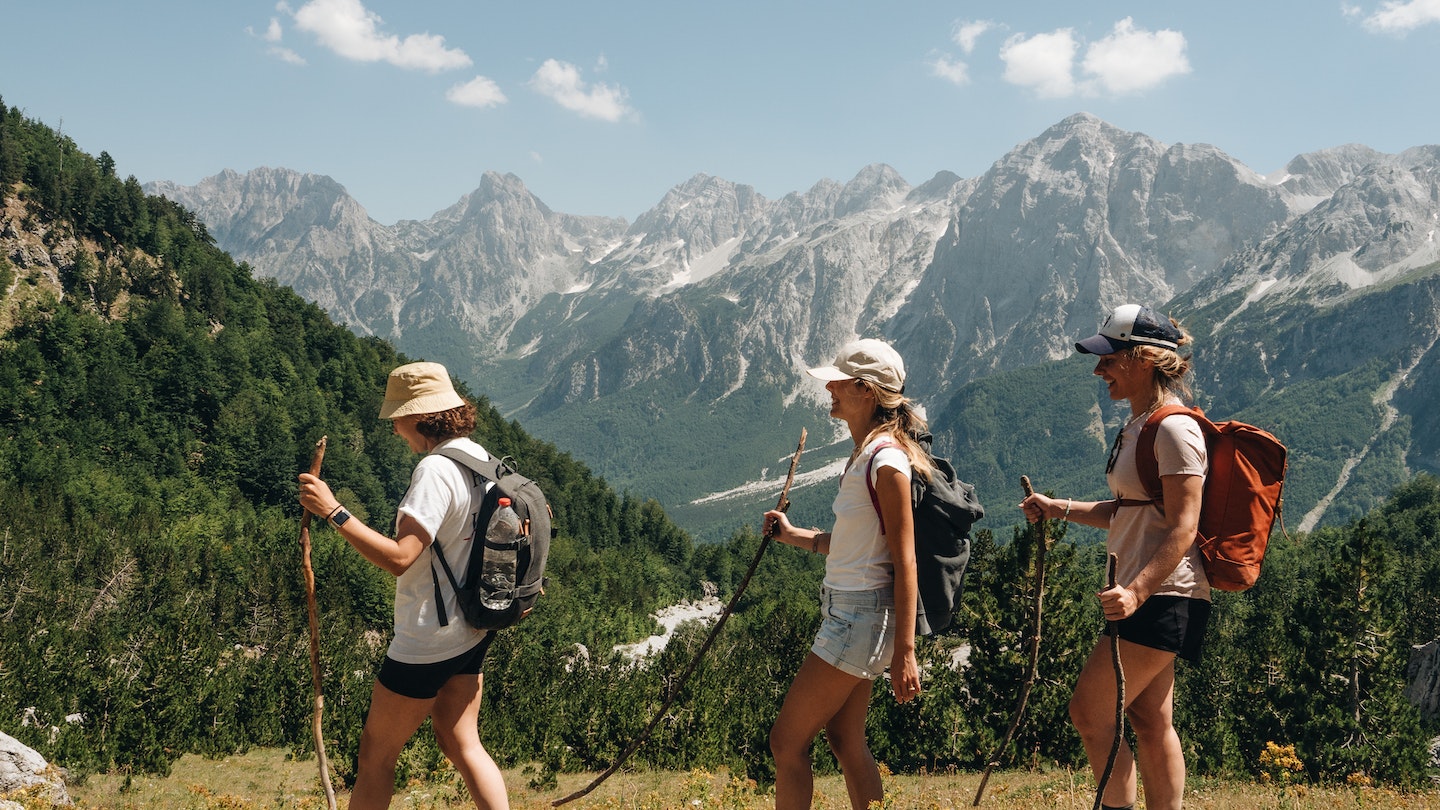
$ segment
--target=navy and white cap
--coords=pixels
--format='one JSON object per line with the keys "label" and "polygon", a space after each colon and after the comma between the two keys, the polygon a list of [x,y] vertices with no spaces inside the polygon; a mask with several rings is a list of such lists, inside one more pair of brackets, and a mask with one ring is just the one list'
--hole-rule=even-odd
{"label": "navy and white cap", "polygon": [[1144,345],[1176,350],[1182,337],[1181,332],[1170,322],[1169,318],[1158,315],[1147,306],[1133,304],[1126,304],[1116,308],[1104,321],[1098,333],[1075,344],[1076,350],[1081,353],[1100,355],[1107,355],[1137,346]]}

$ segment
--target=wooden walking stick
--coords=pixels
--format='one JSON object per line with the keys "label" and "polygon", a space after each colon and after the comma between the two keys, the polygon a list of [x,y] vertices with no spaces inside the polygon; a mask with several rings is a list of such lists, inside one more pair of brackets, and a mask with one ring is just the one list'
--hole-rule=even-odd
{"label": "wooden walking stick", "polygon": [[[612,765],[582,789],[552,802],[552,807],[557,807],[588,794],[619,769],[623,764],[647,739],[657,724],[666,714],[683,686],[688,680],[730,616],[749,583],[774,535],[774,527],[764,531],[760,545],[738,587],[697,652],[678,679],[674,682],[660,708],[638,737],[626,748]],[[806,431],[802,429],[799,442],[791,461],[788,474],[776,507],[777,511],[786,512],[790,505],[788,496],[806,440]]]}
{"label": "wooden walking stick", "polygon": [[[1046,519],[1042,517],[1038,527],[1038,541],[1035,559],[1032,633],[1030,643],[1029,669],[1018,698],[1012,721],[1002,740],[988,760],[976,793],[972,806],[979,807],[992,770],[999,765],[1000,756],[1009,745],[1021,722],[1028,700],[1029,695],[1037,678],[1042,630],[1043,598],[1045,585],[1047,552],[1050,544]],[[1021,476],[1021,484],[1027,498],[1034,493],[1028,476]]]}
{"label": "wooden walking stick", "polygon": [[[311,558],[310,527],[311,514],[307,509],[301,518],[299,540],[302,553],[302,565],[306,591],[310,644],[310,658],[314,695],[313,734],[316,748],[319,771],[329,810],[336,810],[335,792],[330,777],[322,730],[323,696],[319,654],[319,629],[315,579]],[[309,472],[313,476],[319,476],[328,437],[322,436],[316,443]]]}
{"label": "wooden walking stick", "polygon": [[[1096,795],[1092,810],[1100,810],[1104,793],[1112,772],[1124,734],[1125,682],[1119,647],[1119,634],[1117,622],[1110,620],[1107,624],[1109,633],[1113,667],[1115,672],[1117,692],[1115,708],[1115,733],[1105,767],[1098,782]],[[1118,559],[1112,552],[1108,555],[1107,574],[1107,588],[1116,588]]]}

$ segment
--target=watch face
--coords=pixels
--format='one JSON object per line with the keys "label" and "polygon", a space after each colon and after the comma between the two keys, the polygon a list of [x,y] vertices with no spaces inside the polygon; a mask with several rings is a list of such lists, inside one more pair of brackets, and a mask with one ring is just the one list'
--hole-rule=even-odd
{"label": "watch face", "polygon": [[343,509],[342,509],[336,513],[332,519],[332,523],[337,527],[343,525],[351,516],[349,512]]}

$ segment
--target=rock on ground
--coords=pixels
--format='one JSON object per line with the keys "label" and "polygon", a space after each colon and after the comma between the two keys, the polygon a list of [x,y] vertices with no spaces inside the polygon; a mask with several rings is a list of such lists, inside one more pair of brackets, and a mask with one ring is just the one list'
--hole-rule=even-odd
{"label": "rock on ground", "polygon": [[[48,796],[53,806],[73,806],[58,769],[51,767],[39,753],[7,734],[0,732],[0,798],[24,791],[37,790],[39,796]],[[19,807],[16,803],[0,799],[0,810],[5,810],[12,805]]]}

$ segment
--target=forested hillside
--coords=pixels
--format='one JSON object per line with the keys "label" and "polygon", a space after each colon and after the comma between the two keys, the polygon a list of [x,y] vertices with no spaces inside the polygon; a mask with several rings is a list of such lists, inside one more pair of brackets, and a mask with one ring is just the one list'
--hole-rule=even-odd
{"label": "forested hillside", "polygon": [[[387,370],[405,359],[383,341],[357,337],[285,288],[260,280],[220,251],[190,213],[115,176],[109,157],[91,158],[69,139],[0,105],[0,617],[0,726],[74,773],[113,768],[163,771],[183,752],[221,755],[255,746],[309,747],[311,690],[294,486],[320,435],[330,437],[324,472],[348,506],[375,527],[388,524],[415,459],[376,415]],[[1384,507],[1348,525],[1276,542],[1259,587],[1243,595],[1221,595],[1204,665],[1180,668],[1178,719],[1196,773],[1254,772],[1266,741],[1295,745],[1310,779],[1343,781],[1352,774],[1404,784],[1424,778],[1428,728],[1401,696],[1408,645],[1440,637],[1440,482],[1424,475],[1403,485]],[[728,597],[760,543],[740,514],[728,542],[697,546],[642,494],[618,494],[561,450],[531,436],[483,402],[478,441],[515,459],[552,495],[560,533],[547,570],[552,582],[534,617],[501,635],[487,660],[482,736],[504,765],[535,763],[532,787],[547,790],[555,772],[606,767],[644,725],[702,638],[693,625],[646,665],[628,666],[612,647],[651,633],[650,611],[713,582]],[[977,536],[962,621],[951,635],[921,644],[927,694],[904,707],[879,696],[870,725],[875,754],[896,772],[948,766],[979,769],[1005,729],[1022,678],[1036,532],[1015,530]],[[820,560],[787,546],[769,550],[737,615],[635,764],[677,769],[729,767],[765,783],[772,773],[766,738],[787,683],[814,635]],[[350,777],[372,674],[389,630],[391,582],[318,523],[314,532],[330,755],[340,777]],[[1099,623],[1093,595],[1101,575],[1096,545],[1060,539],[1050,553],[1042,677],[1005,764],[1083,767],[1079,742],[1064,719],[1069,687]],[[422,735],[405,759],[400,778],[429,774],[440,760],[433,742]],[[816,762],[834,767],[822,744]]]}
{"label": "forested hillside", "polygon": [[[324,473],[354,510],[375,526],[389,525],[415,459],[377,414],[387,371],[404,360],[385,342],[357,337],[274,282],[258,281],[218,249],[192,215],[162,197],[145,197],[134,179],[118,180],[108,155],[93,159],[57,133],[0,106],[0,179],[4,192],[0,362],[0,629],[0,726],[25,737],[70,768],[162,768],[186,750],[223,753],[253,745],[304,745],[310,688],[294,482],[321,434],[330,437]],[[560,534],[551,561],[551,592],[526,633],[602,649],[651,631],[654,608],[699,591],[690,541],[653,503],[617,494],[564,453],[530,437],[483,402],[477,438],[497,453],[511,455],[551,493]],[[368,673],[383,652],[393,583],[317,523],[314,542],[332,728],[353,738],[369,691]]]}

